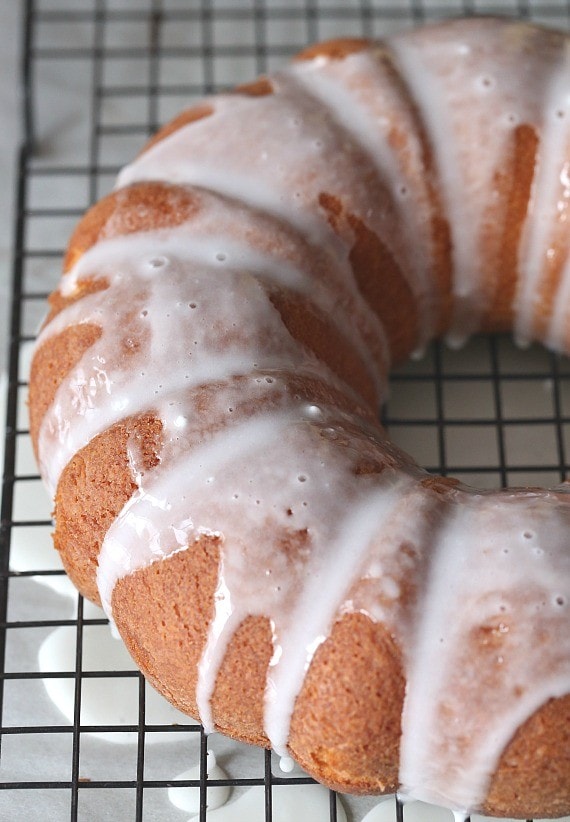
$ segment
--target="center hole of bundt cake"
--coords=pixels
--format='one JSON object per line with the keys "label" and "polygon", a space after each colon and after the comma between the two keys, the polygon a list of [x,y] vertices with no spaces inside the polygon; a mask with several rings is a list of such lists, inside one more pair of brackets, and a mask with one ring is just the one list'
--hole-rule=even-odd
{"label": "center hole of bundt cake", "polygon": [[517,347],[508,335],[495,337],[474,337],[463,349],[451,350],[440,342],[433,344],[422,359],[406,363],[391,373],[389,398],[382,412],[383,421],[391,440],[408,453],[424,468],[439,475],[456,477],[467,484],[489,489],[507,486],[552,486],[564,479],[559,467],[562,463],[556,432],[556,422],[560,391],[552,377],[552,355],[540,346],[524,350]]}

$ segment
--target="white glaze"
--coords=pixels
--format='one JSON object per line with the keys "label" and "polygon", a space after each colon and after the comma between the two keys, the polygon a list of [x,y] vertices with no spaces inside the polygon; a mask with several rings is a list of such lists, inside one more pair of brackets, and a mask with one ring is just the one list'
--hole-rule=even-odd
{"label": "white glaze", "polygon": [[[309,369],[334,383],[326,368],[290,337],[264,291],[250,271],[255,269],[255,257],[219,271],[214,262],[216,244],[212,245],[212,261],[194,259],[194,248],[168,236],[145,238],[132,235],[98,245],[91,256],[85,255],[72,279],[63,282],[71,294],[75,277],[86,277],[94,271],[109,278],[110,287],[74,303],[59,314],[40,337],[38,345],[76,322],[101,326],[102,335],[96,346],[91,347],[62,383],[42,424],[40,443],[42,473],[54,493],[60,473],[73,455],[97,435],[125,416],[134,415],[158,406],[176,402],[178,394],[201,384],[259,370],[280,368]],[[241,306],[239,326],[235,321],[236,305]],[[158,271],[148,262],[164,260]],[[73,417],[82,419],[82,425],[69,425]],[[187,267],[192,266],[192,277],[188,277]],[[256,329],[256,334],[246,333],[245,329]],[[212,311],[216,316],[215,324],[210,321]]]}
{"label": "white glaze", "polygon": [[[96,678],[85,677],[82,682],[81,699],[81,724],[87,726],[117,725],[117,732],[95,731],[91,732],[93,736],[118,744],[137,743],[137,732],[121,732],[121,726],[137,726],[139,721],[138,681],[136,677],[114,677]],[[68,677],[44,678],[43,683],[50,698],[69,723],[73,724],[75,712],[75,679],[73,673],[76,669],[76,647],[77,629],[72,626],[62,626],[51,632],[42,643],[38,655],[39,670],[43,673],[60,672],[70,673]],[[81,669],[85,671],[129,671],[137,669],[122,643],[112,637],[107,625],[85,627],[83,634]],[[147,722],[158,725],[193,724],[193,720],[179,712],[147,684],[145,697]],[[145,742],[150,744],[172,741],[172,733],[147,733]]]}
{"label": "white glaze", "polygon": [[[405,801],[404,816],[405,822],[452,822],[453,818],[452,812],[448,809],[416,801]],[[394,799],[390,797],[382,800],[363,818],[362,822],[393,822],[396,812]]]}
{"label": "white glaze", "polygon": [[285,773],[290,773],[294,770],[295,766],[295,762],[291,757],[287,756],[282,756],[284,757],[280,757],[279,766],[281,771]]}
{"label": "white glaze", "polygon": [[[338,259],[347,262],[355,233],[346,225],[341,227],[342,241],[332,232],[325,212],[317,206],[322,192],[334,196],[343,202],[346,213],[355,215],[371,228],[387,247],[401,256],[406,246],[401,242],[394,248],[399,224],[382,194],[385,190],[375,174],[375,158],[370,157],[367,147],[355,142],[338,125],[335,111],[328,105],[318,105],[304,86],[313,87],[308,70],[296,69],[279,73],[272,79],[273,93],[259,98],[238,95],[218,96],[209,101],[214,110],[213,114],[178,130],[146,151],[120,174],[118,184],[124,186],[140,180],[164,180],[208,188],[260,209],[293,226],[313,243],[334,249]],[[418,278],[408,264],[404,270],[415,285]],[[350,283],[352,274],[346,263],[345,283]],[[398,171],[389,173],[393,179]]]}
{"label": "white glaze", "polygon": [[[479,328],[482,316],[493,295],[485,281],[486,272],[492,262],[480,252],[491,240],[490,226],[496,219],[493,208],[496,191],[495,175],[500,174],[515,126],[527,123],[539,133],[541,158],[531,206],[525,225],[532,238],[521,244],[520,286],[516,324],[518,336],[532,340],[533,298],[544,270],[543,257],[549,245],[547,238],[559,197],[555,187],[570,136],[569,119],[555,116],[553,112],[567,109],[570,68],[562,50],[569,47],[556,35],[547,35],[520,22],[480,20],[473,25],[457,26],[457,37],[448,37],[444,28],[432,29],[433,37],[425,37],[420,33],[394,38],[391,45],[406,81],[422,113],[435,155],[447,217],[451,225],[454,280],[455,316],[448,334],[449,344],[460,344]],[[498,245],[491,253],[499,254]]]}
{"label": "white glaze", "polygon": [[[522,341],[534,339],[535,334],[533,324],[534,316],[539,306],[539,294],[542,276],[548,272],[550,262],[556,246],[558,254],[564,254],[570,227],[570,175],[570,43],[566,43],[561,62],[552,73],[552,80],[545,97],[542,115],[542,128],[537,167],[529,208],[529,218],[526,223],[526,233],[521,242],[519,266],[521,274],[521,284],[518,294],[515,333]],[[557,311],[564,303],[569,277],[564,270],[558,287],[548,343],[559,351],[565,351],[564,339],[557,328]]]}
{"label": "white glaze", "polygon": [[[406,483],[396,481],[393,488],[380,487],[352,504],[350,511],[336,527],[337,534],[327,535],[319,542],[315,539],[311,549],[310,561],[304,569],[304,585],[293,603],[287,603],[287,612],[281,613],[269,605],[273,631],[273,654],[268,671],[264,722],[266,732],[274,750],[281,756],[285,756],[290,724],[296,697],[300,693],[307,670],[317,649],[326,639],[353,586],[362,575],[364,564],[372,543],[388,530],[391,517],[406,491]],[[382,555],[378,547],[374,556]],[[316,524],[310,528],[313,535],[316,528]]]}
{"label": "white glaze", "polygon": [[[54,550],[53,543],[51,536],[52,528],[41,528],[31,527],[19,527],[13,531],[10,552],[10,570],[14,572],[26,573],[32,571],[39,571],[39,575],[31,577],[34,581],[51,589],[61,595],[76,599],[77,591],[69,579],[64,573],[64,569],[58,552]],[[58,571],[60,574],[44,574],[45,571]]]}
{"label": "white glaze", "polygon": [[[175,807],[190,813],[198,813],[200,808],[200,787],[168,787],[168,798]],[[207,786],[207,807],[209,813],[225,804],[229,798],[231,790],[229,786]],[[209,750],[207,754],[207,776],[209,780],[227,780],[228,776],[217,762],[213,751]],[[200,763],[174,777],[176,781],[200,781]]]}
{"label": "white glaze", "polygon": [[[551,56],[562,52],[561,39],[518,24],[477,21],[396,38],[388,47],[334,61],[321,58],[277,75],[267,97],[221,96],[211,101],[213,113],[160,141],[121,174],[119,186],[146,179],[209,187],[219,195],[193,189],[200,211],[177,229],[113,238],[122,228],[109,220],[98,243],[63,280],[62,294],[72,297],[83,278],[104,276],[109,287],[66,308],[44,331],[40,344],[77,322],[99,325],[102,334],[63,382],[41,428],[41,469],[54,490],[63,467],[90,439],[124,417],[152,411],[162,423],[160,460],[145,471],[135,437],[128,440],[128,459],[137,490],[107,534],[99,557],[98,584],[109,617],[116,581],[174,553],[199,549],[203,534],[215,540],[220,558],[211,622],[199,667],[197,702],[206,731],[215,729],[210,703],[227,644],[248,616],[267,617],[274,637],[266,691],[265,730],[279,754],[285,755],[291,714],[310,662],[340,616],[356,611],[385,624],[401,645],[407,682],[403,722],[401,781],[408,796],[443,802],[460,814],[480,803],[501,752],[517,727],[548,699],[570,692],[570,572],[567,539],[570,511],[564,494],[481,494],[460,488],[441,499],[373,425],[291,389],[293,379],[303,374],[348,398],[351,390],[288,333],[266,290],[276,286],[307,295],[350,338],[379,395],[388,361],[383,329],[359,296],[348,261],[354,233],[344,224],[335,235],[318,203],[320,192],[335,195],[394,252],[420,305],[419,345],[426,344],[434,328],[438,301],[428,264],[430,204],[428,186],[412,182],[423,166],[421,139],[411,139],[401,162],[390,148],[391,131],[375,103],[366,104],[364,90],[395,59],[425,121],[453,239],[455,314],[449,334],[453,342],[477,328],[490,299],[479,242],[489,223],[489,192],[515,123],[527,122],[540,131],[543,114],[563,99],[567,65],[553,69]],[[522,266],[517,310],[519,337],[527,338],[541,277],[531,263]],[[533,212],[545,216],[560,193],[554,182],[557,159],[549,156],[541,165],[533,189]],[[468,637],[491,635],[502,647],[487,669],[471,677]],[[535,56],[511,77],[522,51],[543,35],[550,45],[546,62]],[[547,334],[565,350],[566,307],[556,309]],[[543,224],[522,237],[538,261],[547,233]],[[552,124],[540,138],[550,153],[565,142]],[[536,642],[536,612],[547,621],[552,643]],[[405,198],[413,194],[423,205],[417,217],[406,216]],[[324,244],[314,263],[303,263],[302,248]],[[403,596],[409,585],[419,588],[417,610]],[[567,264],[558,293],[569,292],[570,269]],[[440,735],[442,705],[449,711],[445,736]],[[388,108],[399,108],[391,87],[384,98]],[[417,233],[417,249],[407,252],[405,240]],[[405,119],[413,124],[414,110],[402,104]],[[391,202],[375,199],[380,191],[391,191]]]}
{"label": "white glaze", "polygon": [[[315,100],[315,104],[325,106],[339,127],[349,134],[352,141],[369,155],[378,171],[379,179],[386,181],[385,206],[375,215],[367,215],[369,223],[383,239],[402,267],[420,309],[420,324],[418,346],[424,346],[434,335],[434,318],[437,314],[437,293],[427,267],[430,257],[429,214],[421,156],[422,149],[409,108],[383,63],[383,54],[379,49],[359,52],[346,61],[324,60],[303,61],[291,67],[288,72]],[[407,133],[406,151],[398,150],[391,142],[394,117],[401,122],[399,135]]]}
{"label": "white glaze", "polygon": [[565,351],[565,341],[570,324],[570,251],[563,267],[561,281],[557,293],[548,336],[548,343],[554,350],[561,351]]}
{"label": "white glaze", "polygon": [[[452,820],[457,819],[457,815],[448,809],[443,807],[418,801],[406,800],[404,810],[404,816],[405,822],[452,822]],[[390,797],[381,800],[378,804],[367,813],[361,822],[393,822],[395,815],[394,799]],[[494,818],[475,814],[471,816],[472,822],[493,822]],[[562,817],[558,822],[570,822],[570,817]],[[510,818],[504,818],[504,822],[517,822],[517,820]]]}
{"label": "white glaze", "polygon": [[[307,820],[326,819],[330,814],[330,804],[329,791],[321,785],[311,784],[309,785],[273,785],[272,790],[272,819],[276,822],[290,822],[294,819]],[[213,822],[251,822],[263,819],[265,812],[265,790],[263,786],[257,786],[248,790],[236,800],[207,814]],[[338,822],[347,822],[347,816],[341,801],[337,796],[336,805]]]}
{"label": "white glaze", "polygon": [[[404,795],[465,811],[482,803],[499,755],[521,723],[549,699],[568,693],[570,678],[570,632],[568,628],[570,605],[570,553],[567,546],[570,529],[570,508],[553,497],[524,493],[513,495],[480,495],[458,505],[445,526],[432,562],[426,587],[418,605],[421,612],[408,648],[412,651],[407,662],[407,695],[402,720],[401,779]],[[557,640],[545,643],[544,634]]]}
{"label": "white glaze", "polygon": [[[261,460],[265,459],[265,450],[284,435],[286,423],[291,421],[290,415],[268,415],[264,420],[253,419],[214,437],[211,441],[192,452],[179,454],[176,462],[162,460],[161,465],[167,464],[168,471],[156,470],[130,499],[107,533],[99,558],[97,578],[102,604],[108,615],[112,615],[111,596],[117,581],[124,576],[187,547],[198,540],[202,534],[215,535],[225,533],[225,528],[216,521],[220,511],[207,511],[214,497],[222,510],[232,503],[241,486],[239,474],[242,460],[250,460],[261,451]],[[254,524],[261,525],[262,518],[257,509],[250,505],[250,515],[255,517]],[[228,483],[228,472],[231,468],[234,472]],[[189,515],[189,504],[197,512]],[[193,507],[197,504],[203,506],[199,511]]]}

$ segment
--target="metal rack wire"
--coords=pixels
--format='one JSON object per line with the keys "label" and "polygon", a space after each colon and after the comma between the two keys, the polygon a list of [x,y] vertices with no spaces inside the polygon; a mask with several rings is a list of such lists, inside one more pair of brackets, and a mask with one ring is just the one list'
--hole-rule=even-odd
{"label": "metal rack wire", "polygon": [[[22,67],[24,138],[19,157],[10,332],[9,382],[0,532],[0,699],[2,758],[0,765],[0,819],[184,819],[168,801],[165,790],[175,782],[176,772],[159,764],[187,757],[200,762],[198,777],[176,781],[199,789],[199,819],[207,821],[207,749],[212,745],[197,725],[156,722],[148,714],[148,693],[137,671],[88,669],[83,656],[86,634],[106,623],[77,596],[71,613],[69,603],[44,585],[63,576],[63,571],[44,564],[24,569],[10,561],[10,550],[25,531],[28,540],[47,541],[51,520],[30,503],[38,478],[29,459],[29,440],[24,405],[26,392],[25,353],[43,311],[44,298],[57,281],[60,257],[72,223],[109,188],[119,167],[134,155],[157,126],[202,94],[219,91],[274,68],[309,42],[340,34],[379,36],[454,14],[499,12],[566,28],[570,26],[570,1],[504,0],[498,2],[409,0],[244,0],[144,0],[25,0]],[[477,339],[459,353],[434,344],[425,358],[393,374],[393,398],[384,415],[392,436],[428,468],[481,486],[554,484],[566,477],[570,426],[570,367],[565,361],[536,348],[522,355],[507,338]],[[239,790],[262,785],[266,820],[274,820],[275,787],[312,782],[306,776],[280,774],[270,752],[246,753],[234,745],[226,780],[208,781],[209,786],[228,784]],[[90,682],[131,681],[138,715],[135,722],[89,724],[83,720],[82,699]],[[44,672],[37,665],[39,643],[56,628],[71,628],[75,643],[72,670]],[[128,746],[111,745],[115,765],[107,772],[87,761],[91,733],[130,736]],[[65,722],[44,695],[42,681],[68,679],[73,685],[73,720]],[[171,737],[174,757],[153,754],[152,736]],[[343,799],[352,820],[360,819],[371,805]],[[326,819],[337,820],[337,801],[331,792]],[[402,806],[395,805],[396,817],[402,820]]]}

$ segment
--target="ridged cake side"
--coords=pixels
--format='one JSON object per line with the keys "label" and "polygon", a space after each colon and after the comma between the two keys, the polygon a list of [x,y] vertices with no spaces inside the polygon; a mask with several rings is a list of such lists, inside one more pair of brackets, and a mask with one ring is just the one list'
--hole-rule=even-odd
{"label": "ridged cake side", "polygon": [[84,595],[104,605],[145,676],[179,708],[236,738],[290,752],[315,777],[346,792],[394,791],[461,810],[526,817],[570,813],[570,508],[564,488],[481,493],[450,480],[428,476],[387,440],[375,417],[391,362],[419,352],[438,334],[458,344],[474,331],[514,329],[519,340],[537,339],[568,353],[570,153],[570,38],[529,25],[481,19],[428,28],[379,44],[347,39],[313,47],[283,72],[197,105],[164,129],[120,176],[118,189],[88,212],[70,241],[63,277],[34,356],[30,387],[30,426],[43,475],[55,494],[55,542],[68,572]]}

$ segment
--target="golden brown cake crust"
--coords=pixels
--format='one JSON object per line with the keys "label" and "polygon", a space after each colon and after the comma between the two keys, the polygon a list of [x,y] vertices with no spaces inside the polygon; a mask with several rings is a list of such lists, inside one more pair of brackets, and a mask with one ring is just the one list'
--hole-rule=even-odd
{"label": "golden brown cake crust", "polygon": [[96,582],[96,572],[101,545],[107,531],[137,487],[130,470],[128,460],[128,444],[136,444],[141,458],[142,470],[148,470],[157,463],[162,429],[161,423],[150,414],[142,417],[127,419],[95,438],[71,460],[65,469],[58,486],[55,503],[55,521],[54,544],[60,555],[67,573],[84,596],[100,605],[100,600]]}
{"label": "golden brown cake crust", "polygon": [[[312,776],[335,790],[369,794],[394,792],[398,784],[400,720],[405,688],[399,649],[385,629],[362,614],[348,614],[335,624],[331,635],[316,653],[296,704],[289,745],[292,755]],[[198,718],[195,701],[196,667],[205,644],[208,624],[213,615],[213,596],[217,583],[218,552],[214,541],[205,541],[118,582],[112,604],[125,644],[151,683],[181,710]],[[504,751],[490,787],[483,811],[491,816],[554,817],[564,815],[570,801],[570,761],[568,755],[570,720],[570,695],[549,702],[527,720]],[[267,667],[271,656],[271,632],[267,620],[252,617],[241,625],[231,642],[218,677],[212,703],[217,729],[241,741],[269,747],[263,728],[262,706]],[[370,703],[381,707],[370,712]]]}
{"label": "golden brown cake crust", "polygon": [[[398,786],[399,744],[405,681],[399,649],[386,628],[362,614],[346,614],[335,625],[330,636],[317,651],[297,702],[291,728],[290,749],[303,767],[318,779],[336,790],[370,794],[394,792]],[[372,703],[379,707],[373,713],[368,709]]]}
{"label": "golden brown cake crust", "polygon": [[503,753],[498,767],[492,781],[483,812],[496,816],[512,816],[516,818],[559,817],[566,815],[570,806],[570,694],[560,698],[551,700],[544,705],[518,729],[514,737]]}

